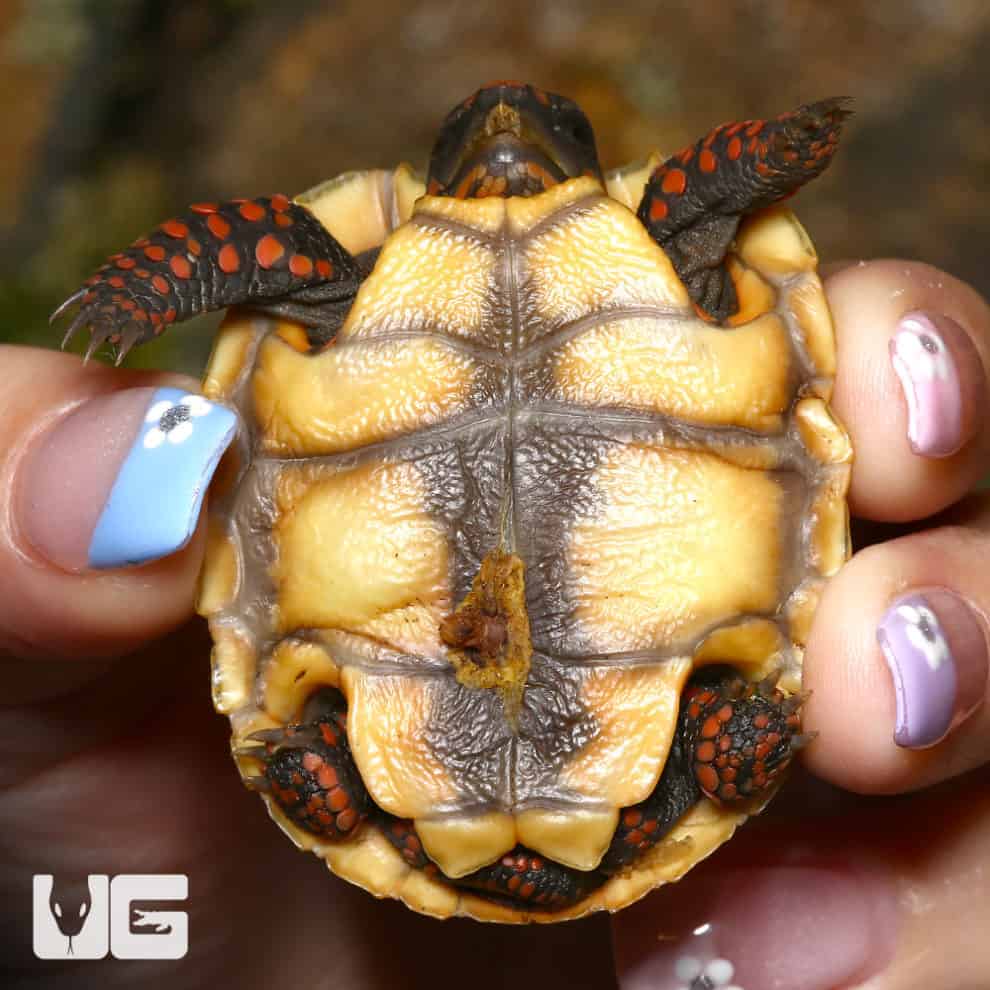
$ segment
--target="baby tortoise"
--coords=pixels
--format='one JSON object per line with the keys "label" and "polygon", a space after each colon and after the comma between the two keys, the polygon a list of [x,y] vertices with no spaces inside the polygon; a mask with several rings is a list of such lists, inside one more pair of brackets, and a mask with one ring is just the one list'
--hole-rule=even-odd
{"label": "baby tortoise", "polygon": [[230,305],[205,378],[205,396],[237,411],[241,427],[211,491],[210,542],[198,602],[213,631],[213,702],[231,720],[236,764],[284,831],[346,879],[429,914],[509,922],[558,920],[622,906],[685,873],[768,801],[798,746],[802,650],[824,581],[846,560],[850,442],[829,411],[835,357],[832,327],[809,238],[781,201],[829,165],[847,109],[834,98],[770,119],[724,124],[678,154],[603,174],[589,121],[572,101],[525,84],[503,81],[483,87],[446,116],[423,183],[409,167],[348,173],[304,194],[197,204],[110,259],[56,314],[79,302],[68,336],[84,326],[122,355],[182,318]]}

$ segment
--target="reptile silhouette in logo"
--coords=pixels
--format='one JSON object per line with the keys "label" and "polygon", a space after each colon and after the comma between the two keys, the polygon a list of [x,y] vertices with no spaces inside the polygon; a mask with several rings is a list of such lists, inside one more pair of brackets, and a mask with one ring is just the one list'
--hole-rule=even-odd
{"label": "reptile silhouette in logo", "polygon": [[68,954],[72,955],[73,949],[72,942],[74,937],[79,935],[89,916],[92,900],[88,884],[84,887],[74,884],[61,882],[58,878],[54,878],[49,898],[49,906],[58,928],[68,940]]}
{"label": "reptile silhouette in logo", "polygon": [[131,921],[131,928],[134,929],[151,927],[156,934],[166,934],[173,931],[171,921],[173,912],[148,911],[132,908],[133,915]]}
{"label": "reptile silhouette in logo", "polygon": [[97,959],[105,957],[109,950],[109,877],[105,875],[91,875],[85,878],[67,876],[35,875],[34,880],[34,951],[39,958],[60,959]]}
{"label": "reptile silhouette in logo", "polygon": [[188,946],[188,917],[185,911],[136,908],[135,902],[184,901],[188,896],[188,878],[182,874],[148,875],[121,874],[111,878],[106,875],[90,875],[87,879],[57,878],[47,873],[33,877],[33,946],[36,957],[43,959],[101,959],[111,954],[118,959],[176,959],[185,956]]}

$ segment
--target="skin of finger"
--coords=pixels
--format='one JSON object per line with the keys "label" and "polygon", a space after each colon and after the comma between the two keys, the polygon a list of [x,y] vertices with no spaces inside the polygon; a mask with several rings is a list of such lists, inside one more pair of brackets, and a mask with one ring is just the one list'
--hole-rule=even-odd
{"label": "skin of finger", "polygon": [[[918,262],[883,260],[843,266],[824,283],[836,326],[837,366],[832,407],[851,435],[855,454],[849,504],[856,515],[881,521],[901,522],[923,518],[947,507],[967,493],[990,468],[990,409],[987,405],[987,371],[990,367],[990,307],[972,288],[940,270]],[[975,427],[977,433],[959,452],[945,459],[917,456],[909,447],[907,404],[889,356],[888,345],[902,316],[918,310],[951,317],[965,332],[959,341],[951,341],[964,395],[964,427]]]}
{"label": "skin of finger", "polygon": [[941,588],[954,592],[976,609],[986,627],[990,604],[990,583],[986,563],[990,548],[990,498],[975,495],[967,501],[968,526],[944,525],[878,544],[859,552],[828,584],[815,617],[804,660],[804,684],[812,693],[804,708],[803,727],[820,735],[804,752],[805,763],[814,773],[844,788],[863,793],[891,793],[917,789],[961,773],[990,760],[990,706],[985,702],[971,717],[930,749],[914,750],[898,747],[893,740],[896,704],[893,681],[876,639],[877,624],[892,601],[908,591]]}
{"label": "skin of finger", "polygon": [[76,356],[38,349],[1,346],[0,365],[4,370],[4,387],[0,395],[0,652],[9,656],[74,658],[118,655],[177,626],[191,614],[195,583],[203,552],[203,525],[185,550],[150,565],[128,570],[71,574],[58,569],[41,556],[24,538],[17,517],[17,474],[27,455],[56,421],[89,399],[125,388],[165,384],[196,388],[181,376],[115,370],[94,362],[85,365]]}
{"label": "skin of finger", "polygon": [[[680,930],[678,905],[691,891],[715,886],[708,880],[733,869],[772,869],[777,866],[868,864],[894,887],[898,915],[892,957],[874,976],[845,990],[976,990],[990,970],[990,942],[982,936],[990,920],[990,872],[984,867],[990,846],[990,769],[985,767],[920,793],[890,797],[865,797],[838,791],[795,774],[768,809],[672,889],[662,889],[615,916],[612,923],[619,964],[631,965],[650,943]],[[774,939],[787,939],[787,931],[775,931]]]}
{"label": "skin of finger", "polygon": [[[0,738],[18,741],[17,759],[0,757],[0,922],[7,936],[0,950],[0,967],[22,974],[31,990],[90,990],[96,968],[100,987],[131,987],[139,964],[141,987],[267,990],[274,986],[369,990],[462,988],[466,982],[481,990],[524,985],[614,987],[606,916],[558,926],[496,926],[455,919],[441,924],[390,900],[380,901],[332,875],[315,856],[299,853],[269,818],[260,799],[243,788],[229,754],[229,723],[214,714],[209,699],[209,639],[198,621],[118,664],[110,675],[58,700],[0,712]],[[39,871],[73,879],[92,873],[185,873],[189,879],[189,898],[175,907],[189,913],[189,954],[179,961],[136,963],[109,959],[84,965],[34,960],[31,950],[31,875]]]}

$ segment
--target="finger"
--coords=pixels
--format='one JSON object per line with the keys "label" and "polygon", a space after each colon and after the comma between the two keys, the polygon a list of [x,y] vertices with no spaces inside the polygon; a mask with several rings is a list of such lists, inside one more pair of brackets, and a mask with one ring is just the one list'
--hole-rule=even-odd
{"label": "finger", "polygon": [[899,261],[879,261],[846,266],[827,278],[826,289],[836,326],[838,370],[832,404],[851,435],[855,452],[849,504],[856,515],[894,523],[923,518],[957,501],[990,469],[990,402],[987,373],[990,368],[990,309],[977,293],[957,279],[924,264]]}
{"label": "finger", "polygon": [[620,990],[684,990],[785,987],[789,990],[833,990],[837,987],[877,990],[966,990],[984,986],[990,967],[990,943],[982,937],[990,911],[990,875],[984,866],[990,842],[990,772],[984,770],[952,785],[906,799],[867,800],[821,789],[797,790],[790,810],[780,809],[790,794],[782,794],[769,811],[676,885],[664,888],[614,917],[613,931]]}
{"label": "finger", "polygon": [[[118,654],[179,624],[190,612],[203,539],[190,540],[198,519],[205,483],[224,445],[215,432],[200,431],[209,441],[206,447],[193,435],[184,446],[169,440],[171,427],[183,427],[182,435],[201,425],[178,408],[167,422],[149,422],[150,411],[164,405],[162,397],[187,394],[162,386],[178,384],[175,377],[115,371],[96,364],[85,366],[73,356],[33,349],[8,347],[0,350],[5,382],[0,415],[0,503],[6,507],[0,522],[0,650],[14,655],[89,657]],[[144,566],[120,569],[125,564],[156,560]]]}
{"label": "finger", "polygon": [[990,576],[986,564],[990,550],[990,497],[974,495],[964,504],[968,525],[943,525],[861,550],[829,583],[817,613],[805,655],[804,680],[812,694],[804,709],[804,728],[820,733],[803,755],[811,771],[845,788],[866,793],[888,793],[919,788],[953,776],[990,760],[990,707],[986,703],[988,688],[988,629],[986,617],[990,612]]}

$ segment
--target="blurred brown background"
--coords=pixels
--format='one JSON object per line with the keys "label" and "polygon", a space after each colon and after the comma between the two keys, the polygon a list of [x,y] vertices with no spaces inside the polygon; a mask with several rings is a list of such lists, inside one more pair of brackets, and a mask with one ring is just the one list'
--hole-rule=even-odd
{"label": "blurred brown background", "polygon": [[[673,152],[725,119],[770,115],[824,96],[851,94],[857,111],[832,170],[801,195],[797,209],[826,259],[896,255],[923,258],[969,280],[990,295],[990,270],[985,262],[990,225],[990,129],[986,102],[990,87],[990,5],[984,0],[737,0],[630,1],[609,6],[596,0],[515,0],[457,4],[435,0],[352,0],[272,4],[252,0],[0,0],[0,112],[4,121],[0,185],[0,339],[56,346],[58,335],[47,327],[46,314],[111,253],[191,201],[302,190],[343,170],[409,161],[422,168],[439,122],[450,107],[490,78],[521,78],[578,99],[596,127],[605,167],[641,157],[654,146]],[[134,353],[129,363],[200,370],[216,319],[207,316]]]}

